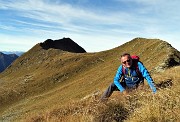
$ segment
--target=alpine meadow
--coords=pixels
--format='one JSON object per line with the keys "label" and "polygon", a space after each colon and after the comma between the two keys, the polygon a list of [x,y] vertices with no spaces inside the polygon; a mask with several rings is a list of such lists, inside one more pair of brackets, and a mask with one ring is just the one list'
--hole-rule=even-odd
{"label": "alpine meadow", "polygon": [[[53,40],[49,39],[42,43],[38,43],[27,52],[22,55],[18,58],[4,71],[0,75],[0,121],[5,122],[123,122],[179,122],[180,120],[180,68],[180,52],[165,41],[158,39],[135,38],[128,42],[109,50],[93,53],[88,53],[79,45],[69,38],[65,38],[58,40]],[[132,92],[125,96],[118,91],[113,93],[109,100],[105,103],[100,102],[99,99],[108,86],[113,80],[117,69],[121,63],[120,60],[120,56],[123,52],[138,55],[150,73],[157,87],[157,93],[153,94],[146,81],[143,89]]]}

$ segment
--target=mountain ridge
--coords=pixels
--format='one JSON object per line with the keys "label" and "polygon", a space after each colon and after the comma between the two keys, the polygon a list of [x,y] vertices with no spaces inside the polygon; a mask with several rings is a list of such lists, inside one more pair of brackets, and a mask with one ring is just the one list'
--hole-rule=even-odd
{"label": "mountain ridge", "polygon": [[[112,80],[117,69],[120,64],[120,55],[124,52],[128,52],[131,54],[135,54],[140,56],[140,59],[151,73],[155,73],[163,71],[166,69],[180,64],[180,53],[169,44],[167,42],[157,39],[152,39],[136,38],[122,45],[117,47],[110,50],[105,51],[96,53],[75,53],[59,50],[61,49],[51,48],[45,49],[39,44],[37,44],[31,49],[20,57],[6,70],[0,74],[0,83],[2,90],[0,90],[1,97],[0,98],[0,107],[3,108],[0,112],[0,115],[2,115],[4,110],[8,111],[8,106],[15,104],[17,109],[22,109],[26,111],[32,110],[35,107],[37,111],[41,111],[41,108],[48,109],[48,107],[52,107],[54,103],[62,104],[67,103],[70,99],[77,100],[81,99],[95,91],[103,91],[108,85]],[[36,101],[36,105],[28,100]],[[3,115],[8,117],[8,113]],[[20,106],[24,106],[26,108],[21,108]],[[37,109],[37,105],[39,106]]]}

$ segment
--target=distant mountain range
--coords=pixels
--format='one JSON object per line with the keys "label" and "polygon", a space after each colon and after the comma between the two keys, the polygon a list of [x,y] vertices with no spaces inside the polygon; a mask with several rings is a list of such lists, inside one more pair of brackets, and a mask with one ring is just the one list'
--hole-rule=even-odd
{"label": "distant mountain range", "polygon": [[4,71],[13,61],[19,57],[18,55],[14,54],[5,54],[1,52],[0,53],[0,72]]}
{"label": "distant mountain range", "polygon": [[19,56],[20,56],[24,53],[26,52],[20,51],[0,51],[1,52],[5,54],[15,54]]}

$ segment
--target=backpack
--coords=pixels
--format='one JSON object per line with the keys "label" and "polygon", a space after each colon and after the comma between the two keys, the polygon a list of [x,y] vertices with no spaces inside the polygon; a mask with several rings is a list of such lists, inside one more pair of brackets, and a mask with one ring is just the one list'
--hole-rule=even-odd
{"label": "backpack", "polygon": [[[139,71],[138,62],[140,62],[140,60],[139,56],[135,55],[133,55],[131,56],[132,60],[132,66],[133,64],[136,69],[136,72],[138,76],[142,78],[143,77],[141,72]],[[123,74],[125,74],[125,68],[123,66],[122,69]]]}

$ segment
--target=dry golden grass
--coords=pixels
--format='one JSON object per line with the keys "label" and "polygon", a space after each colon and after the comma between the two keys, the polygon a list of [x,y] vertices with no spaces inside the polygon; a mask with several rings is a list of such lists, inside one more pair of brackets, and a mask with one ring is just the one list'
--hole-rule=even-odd
{"label": "dry golden grass", "polygon": [[[31,122],[41,121],[46,122],[66,122],[64,121],[74,122],[78,121],[79,122],[113,122],[111,121],[118,122],[124,121],[127,122],[145,122],[143,121],[152,122],[164,122],[168,121],[176,122],[180,121],[180,114],[179,116],[180,108],[180,90],[179,92],[180,85],[179,81],[180,77],[178,73],[180,70],[180,65],[167,70],[164,72],[154,76],[158,83],[167,82],[166,77],[172,78],[173,85],[160,86],[156,94],[152,94],[149,90],[144,89],[131,92],[126,96],[124,96],[118,92],[114,92],[108,102],[103,103],[99,101],[99,98],[102,93],[98,92],[87,96],[79,101],[70,102],[67,104],[58,108],[57,106],[53,106],[55,108],[40,115],[33,115],[25,119]],[[162,79],[163,76],[165,79]]]}
{"label": "dry golden grass", "polygon": [[[180,121],[180,90],[179,92],[180,84],[180,75],[179,77],[180,66],[179,66],[171,69],[169,69],[165,72],[161,74],[158,74],[157,77],[162,77],[159,79],[157,78],[155,79],[161,81],[163,76],[171,78],[173,84],[170,86],[166,85],[166,87],[162,87],[162,88],[158,90],[157,94],[153,95],[144,93],[145,94],[139,94],[135,96],[138,96],[139,101],[135,101],[140,103],[141,105],[141,106],[135,109],[135,111],[129,116],[127,121],[130,122],[145,122],[143,121],[152,122],[176,122]],[[165,79],[164,83],[166,81]]]}
{"label": "dry golden grass", "polygon": [[[56,49],[43,50],[38,44],[21,57],[10,67],[0,75],[0,80],[5,82],[0,82],[0,120],[7,121],[32,121],[36,122],[41,121],[73,121],[83,122],[102,121],[136,121],[144,120],[151,121],[152,119],[161,121],[165,120],[169,121],[178,119],[179,115],[174,114],[178,117],[175,119],[172,112],[167,113],[173,117],[164,117],[160,118],[161,115],[167,115],[161,111],[164,111],[164,105],[166,110],[171,110],[176,113],[179,108],[178,104],[171,109],[163,100],[167,101],[168,105],[173,101],[178,102],[179,98],[178,87],[180,89],[178,72],[180,71],[180,67],[174,67],[158,74],[157,71],[161,71],[169,67],[170,63],[174,64],[173,60],[169,60],[172,55],[175,54],[175,63],[179,58],[179,54],[176,50],[172,48],[166,43],[160,40],[143,39],[137,38],[119,47],[110,50],[97,53],[90,53],[80,54],[64,52]],[[98,99],[102,93],[112,81],[115,73],[120,63],[119,61],[119,57],[121,53],[126,51],[131,53],[139,55],[144,64],[153,75],[152,76],[161,88],[156,95],[152,95],[148,87],[146,86],[147,90],[137,91],[129,94],[129,96],[122,96],[119,92],[115,92],[107,103],[99,103]],[[167,87],[170,82],[173,81],[171,87]],[[154,113],[150,110],[154,108]],[[169,101],[165,100],[169,97]],[[158,109],[154,103],[160,108]],[[163,105],[160,107],[160,102]],[[139,112],[143,112],[140,115]]]}

